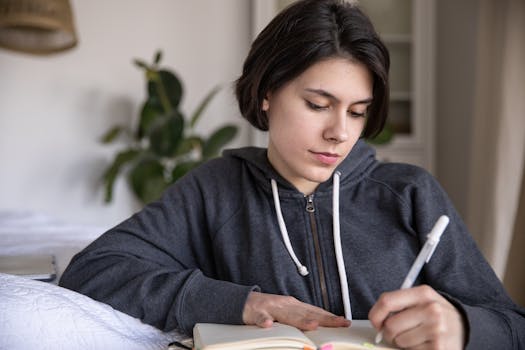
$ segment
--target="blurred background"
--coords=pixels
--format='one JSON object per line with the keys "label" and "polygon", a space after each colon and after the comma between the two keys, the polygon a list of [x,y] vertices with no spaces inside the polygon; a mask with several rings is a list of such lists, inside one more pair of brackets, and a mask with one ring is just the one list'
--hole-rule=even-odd
{"label": "blurred background", "polygon": [[[231,86],[240,74],[243,61],[253,38],[278,10],[293,1],[263,0],[111,0],[70,0],[75,41],[50,53],[21,52],[4,43],[0,50],[0,210],[44,213],[66,222],[110,228],[139,209],[140,205],[129,190],[124,178],[117,178],[113,202],[105,204],[102,175],[120,146],[101,145],[100,138],[115,123],[134,124],[146,95],[144,73],[131,63],[137,57],[150,63],[156,50],[163,50],[162,65],[175,71],[184,84],[182,110],[191,112],[213,87],[220,83],[223,87],[203,114],[198,130],[204,134],[224,123],[235,123],[240,131],[229,147],[264,145],[264,135],[253,131],[240,116]],[[394,137],[391,142],[377,147],[379,156],[386,161],[407,161],[424,167],[435,176],[447,192],[489,261],[515,298],[525,303],[525,262],[519,251],[525,247],[525,191],[523,166],[525,159],[525,8],[523,0],[361,0],[361,5],[370,15],[391,51],[393,57],[391,118]],[[11,24],[5,19],[16,1],[0,0],[0,32]]]}

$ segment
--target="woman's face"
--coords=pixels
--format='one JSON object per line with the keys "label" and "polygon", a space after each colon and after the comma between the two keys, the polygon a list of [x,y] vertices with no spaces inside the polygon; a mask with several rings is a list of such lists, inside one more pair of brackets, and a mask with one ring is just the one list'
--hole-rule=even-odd
{"label": "woman's face", "polygon": [[341,58],[332,58],[314,64],[300,75],[277,90],[269,93],[263,101],[262,109],[266,112],[269,122],[269,133],[268,156],[270,162],[277,171],[300,191],[305,194],[311,194],[319,184],[329,179],[338,165],[343,161],[359,138],[365,126],[367,109],[372,100],[373,79],[367,68],[360,63]]}

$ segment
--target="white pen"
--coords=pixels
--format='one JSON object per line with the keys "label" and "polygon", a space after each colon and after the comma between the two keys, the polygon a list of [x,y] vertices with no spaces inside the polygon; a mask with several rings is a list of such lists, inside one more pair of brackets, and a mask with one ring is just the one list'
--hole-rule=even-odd
{"label": "white pen", "polygon": [[[438,244],[442,235],[450,220],[447,215],[442,215],[437,221],[431,231],[427,236],[427,239],[425,243],[409,271],[400,288],[401,289],[406,289],[412,287],[422,268],[425,263],[428,263]],[[375,340],[376,344],[382,341],[383,336],[383,332],[382,330],[377,333]]]}

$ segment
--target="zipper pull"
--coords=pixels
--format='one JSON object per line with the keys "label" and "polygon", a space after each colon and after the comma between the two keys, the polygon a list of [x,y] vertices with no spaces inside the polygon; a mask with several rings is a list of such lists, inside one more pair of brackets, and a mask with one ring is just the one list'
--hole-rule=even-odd
{"label": "zipper pull", "polygon": [[307,195],[306,211],[311,213],[315,211],[315,209],[313,201],[313,194],[312,194],[308,196]]}

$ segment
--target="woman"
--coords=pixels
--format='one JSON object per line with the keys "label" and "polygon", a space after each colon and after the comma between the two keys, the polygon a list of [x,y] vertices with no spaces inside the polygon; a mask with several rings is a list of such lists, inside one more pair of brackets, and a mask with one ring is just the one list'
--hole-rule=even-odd
{"label": "woman", "polygon": [[[259,129],[269,131],[268,149],[246,148],[228,151],[221,157],[200,166],[168,189],[163,197],[103,235],[75,257],[61,279],[61,285],[81,292],[165,330],[179,328],[190,334],[195,322],[251,324],[269,328],[275,320],[307,330],[322,326],[349,326],[349,319],[370,319],[373,325],[384,332],[385,339],[397,346],[410,349],[513,348],[525,347],[525,312],[513,304],[475,245],[443,190],[427,172],[411,165],[378,163],[371,148],[362,139],[380,133],[387,115],[389,54],[367,18],[356,6],[335,0],[301,0],[278,15],[254,42],[235,88],[242,115]],[[437,218],[444,214],[452,219],[429,263],[413,288],[397,291]],[[342,256],[333,249],[341,243]]]}

